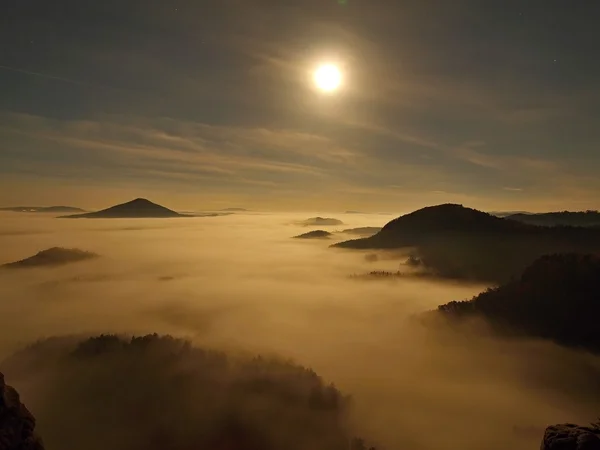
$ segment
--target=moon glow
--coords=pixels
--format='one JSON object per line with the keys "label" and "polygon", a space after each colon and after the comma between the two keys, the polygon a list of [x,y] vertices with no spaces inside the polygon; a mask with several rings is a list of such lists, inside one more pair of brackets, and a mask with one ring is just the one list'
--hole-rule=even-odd
{"label": "moon glow", "polygon": [[320,91],[327,92],[333,92],[337,90],[340,86],[342,82],[342,75],[338,67],[332,64],[325,64],[318,67],[315,71],[313,77],[315,84]]}

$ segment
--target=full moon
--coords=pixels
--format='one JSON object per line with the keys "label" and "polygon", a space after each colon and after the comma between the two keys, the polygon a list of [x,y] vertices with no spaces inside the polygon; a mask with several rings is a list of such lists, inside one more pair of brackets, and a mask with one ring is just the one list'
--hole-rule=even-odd
{"label": "full moon", "polygon": [[318,67],[315,71],[313,76],[316,86],[321,90],[325,92],[331,92],[335,91],[340,87],[342,80],[342,75],[339,69],[335,65],[331,64],[326,64]]}

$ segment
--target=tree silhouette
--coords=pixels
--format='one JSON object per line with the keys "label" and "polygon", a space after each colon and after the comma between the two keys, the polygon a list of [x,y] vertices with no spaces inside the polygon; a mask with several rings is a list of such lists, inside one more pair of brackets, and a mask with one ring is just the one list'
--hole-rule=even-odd
{"label": "tree silhouette", "polygon": [[550,339],[565,345],[585,348],[594,351],[600,351],[600,330],[597,319],[600,315],[600,258],[590,254],[554,254],[541,257],[525,270],[520,277],[498,287],[489,289],[468,301],[453,301],[438,307],[439,311],[449,318],[462,318],[474,316],[480,316],[485,318],[498,329],[502,331]]}

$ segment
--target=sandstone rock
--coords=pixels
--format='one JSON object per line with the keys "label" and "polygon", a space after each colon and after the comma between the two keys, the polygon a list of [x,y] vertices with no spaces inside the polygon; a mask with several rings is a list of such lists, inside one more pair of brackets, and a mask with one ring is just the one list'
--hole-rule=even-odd
{"label": "sandstone rock", "polygon": [[580,426],[572,424],[561,424],[547,427],[543,439],[540,450],[600,450],[600,429]]}
{"label": "sandstone rock", "polygon": [[5,384],[4,375],[0,373],[0,450],[44,450],[42,442],[34,433],[35,423],[34,417],[20,401],[20,397],[17,391],[13,388]]}

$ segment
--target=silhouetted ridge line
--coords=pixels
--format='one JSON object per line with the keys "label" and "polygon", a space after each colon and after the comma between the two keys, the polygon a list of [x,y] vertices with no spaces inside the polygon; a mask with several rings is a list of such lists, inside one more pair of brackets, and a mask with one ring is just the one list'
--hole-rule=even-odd
{"label": "silhouetted ridge line", "polygon": [[531,213],[522,213],[510,215],[505,218],[517,221],[524,223],[541,226],[564,226],[587,227],[600,226],[600,212],[593,210],[575,212],[565,211],[559,212],[539,213],[535,214]]}
{"label": "silhouetted ridge line", "polygon": [[528,267],[519,278],[495,288],[491,288],[468,301],[454,301],[438,307],[438,311],[448,318],[455,319],[474,317],[483,317],[499,331],[549,339],[564,345],[584,348],[596,352],[600,352],[600,330],[598,319],[600,315],[600,257],[589,254],[555,254],[541,257]]}
{"label": "silhouetted ridge line", "polygon": [[99,256],[95,253],[73,248],[68,248],[54,247],[39,252],[33,256],[17,261],[1,265],[0,267],[8,269],[16,269],[53,266],[57,266],[86,260],[96,258]]}
{"label": "silhouetted ridge line", "polygon": [[294,238],[299,239],[318,239],[329,238],[333,234],[324,230],[314,230],[297,236],[294,236]]}
{"label": "silhouetted ridge line", "polygon": [[343,233],[367,237],[370,236],[374,235],[379,232],[380,232],[382,228],[380,227],[359,227],[357,228],[346,229],[341,232]]}
{"label": "silhouetted ridge line", "polygon": [[424,208],[402,216],[387,223],[378,234],[382,240],[388,238],[392,239],[402,234],[410,236],[428,235],[432,233],[504,233],[518,231],[528,228],[528,226],[506,220],[481,211],[456,204],[444,204]]}
{"label": "silhouetted ridge line", "polygon": [[441,277],[502,283],[517,275],[536,259],[545,254],[560,252],[579,252],[600,251],[600,229],[592,228],[557,227],[540,227],[494,216],[474,209],[452,204],[445,204],[421,209],[393,220],[386,224],[380,232],[370,237],[337,243],[333,247],[353,249],[409,249],[422,263],[422,269]]}
{"label": "silhouetted ridge line", "polygon": [[103,210],[90,213],[63,216],[60,218],[160,218],[183,217],[189,217],[142,198],[138,198],[131,201],[108,208]]}
{"label": "silhouetted ridge line", "polygon": [[347,248],[395,248],[414,245],[421,240],[440,235],[455,233],[463,234],[468,233],[486,234],[495,233],[507,233],[526,230],[531,228],[527,225],[503,219],[493,215],[457,204],[444,204],[435,206],[426,207],[399,217],[387,223],[378,233],[368,238],[347,241],[335,244],[336,247]]}
{"label": "silhouetted ridge line", "polygon": [[328,226],[343,225],[342,221],[338,219],[333,218],[313,217],[315,218],[310,218],[302,222],[303,225],[308,226]]}

